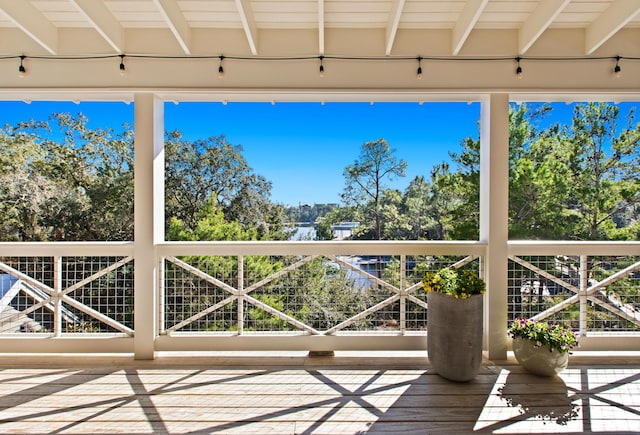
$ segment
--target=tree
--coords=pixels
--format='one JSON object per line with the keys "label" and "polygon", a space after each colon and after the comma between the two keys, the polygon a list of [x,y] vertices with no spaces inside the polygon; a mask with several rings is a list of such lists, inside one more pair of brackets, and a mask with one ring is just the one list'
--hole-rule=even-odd
{"label": "tree", "polygon": [[403,199],[406,217],[409,219],[410,231],[407,238],[411,240],[443,240],[446,238],[445,223],[445,216],[453,204],[450,195],[436,184],[438,173],[448,166],[437,165],[432,169],[431,178],[431,182],[429,182],[422,176],[416,176],[410,183],[405,191]]}
{"label": "tree", "polygon": [[389,240],[403,240],[408,238],[411,227],[404,203],[402,194],[399,190],[393,189],[385,189],[382,194],[381,209],[383,224],[383,238]]}
{"label": "tree", "polygon": [[382,224],[383,215],[381,205],[382,193],[385,188],[385,181],[391,180],[395,177],[404,177],[407,164],[405,160],[395,158],[396,150],[390,148],[388,143],[383,138],[376,141],[367,142],[362,145],[359,157],[352,165],[348,165],[344,171],[345,182],[346,186],[342,195],[343,202],[348,205],[355,205],[364,210],[364,214],[373,219],[373,235],[375,239],[381,240],[383,235]]}
{"label": "tree", "polygon": [[14,127],[6,126],[0,137],[2,148],[0,160],[1,179],[0,196],[2,200],[0,237],[5,240],[131,240],[133,236],[133,175],[132,171],[133,145],[133,135],[131,130],[126,128],[121,134],[109,129],[89,129],[86,124],[88,120],[81,114],[73,116],[64,112],[51,115],[51,121],[56,123],[61,139],[51,139],[53,130],[48,122],[23,122]]}
{"label": "tree", "polygon": [[449,152],[450,157],[458,167],[456,172],[451,172],[449,164],[444,163],[435,168],[432,173],[433,184],[439,193],[439,204],[443,207],[441,217],[444,228],[443,235],[450,239],[465,240],[477,240],[479,236],[479,152],[480,142],[469,137],[461,141],[462,150],[459,154]]}
{"label": "tree", "polygon": [[192,142],[184,139],[179,131],[167,132],[166,147],[165,183],[166,191],[166,208],[168,217],[176,217],[188,228],[195,229],[198,221],[198,213],[211,198],[215,198],[228,221],[237,221],[244,229],[257,228],[261,235],[273,239],[281,239],[286,237],[284,230],[284,210],[282,206],[276,206],[269,201],[271,183],[263,177],[253,173],[242,155],[242,147],[228,144],[224,136],[198,140]]}
{"label": "tree", "polygon": [[617,234],[614,216],[628,208],[640,203],[640,169],[638,165],[640,161],[640,124],[634,125],[634,115],[633,111],[628,115],[626,128],[619,131],[618,125],[619,111],[617,106],[605,103],[591,103],[575,106],[571,127],[563,129],[561,139],[566,146],[572,187],[570,195],[573,201],[568,206],[578,213],[578,222],[574,231],[577,238],[594,240],[599,239],[617,238]]}

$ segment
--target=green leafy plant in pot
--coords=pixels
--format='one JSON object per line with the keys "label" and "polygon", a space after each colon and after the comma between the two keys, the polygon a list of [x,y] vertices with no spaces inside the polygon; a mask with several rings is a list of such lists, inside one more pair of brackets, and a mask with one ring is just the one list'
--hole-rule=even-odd
{"label": "green leafy plant in pot", "polygon": [[577,333],[570,329],[564,327],[558,323],[516,318],[509,327],[508,331],[513,340],[513,351],[518,362],[529,372],[542,376],[553,376],[567,368],[570,351],[578,345]]}
{"label": "green leafy plant in pot", "polygon": [[427,293],[427,340],[429,361],[436,373],[447,379],[464,383],[474,378],[479,371],[482,361],[483,307],[483,296],[486,286],[485,282],[474,271],[449,267],[435,272],[426,272],[421,284]]}

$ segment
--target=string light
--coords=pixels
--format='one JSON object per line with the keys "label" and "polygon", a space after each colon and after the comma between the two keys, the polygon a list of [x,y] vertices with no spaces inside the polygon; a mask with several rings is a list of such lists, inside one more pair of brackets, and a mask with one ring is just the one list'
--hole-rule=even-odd
{"label": "string light", "polygon": [[224,56],[220,54],[219,59],[218,76],[221,80],[224,76],[224,71],[223,64]]}
{"label": "string light", "polygon": [[523,71],[521,66],[520,63],[521,59],[519,56],[515,58],[516,62],[517,62],[516,75],[518,79],[522,79],[523,75]]}
{"label": "string light", "polygon": [[21,55],[20,58],[20,64],[18,69],[20,78],[24,78],[26,74],[26,70],[23,64],[23,62],[26,57],[25,55]]}
{"label": "string light", "polygon": [[553,57],[537,56],[528,57],[490,56],[469,57],[461,56],[419,56],[415,57],[405,56],[343,56],[339,55],[299,56],[275,56],[271,57],[247,56],[204,55],[198,56],[184,55],[118,54],[73,56],[38,55],[34,56],[28,56],[24,55],[10,55],[0,56],[0,60],[11,59],[20,59],[20,64],[18,69],[20,77],[24,77],[27,72],[23,62],[28,59],[36,59],[48,61],[85,60],[120,58],[119,70],[121,75],[125,75],[126,69],[124,61],[124,57],[143,59],[170,60],[202,60],[219,59],[218,74],[219,78],[224,78],[224,72],[223,61],[229,59],[255,62],[262,61],[272,62],[277,61],[291,62],[313,60],[320,60],[319,70],[320,76],[324,76],[325,71],[324,60],[329,59],[340,61],[384,62],[389,61],[417,61],[417,76],[419,80],[423,76],[422,61],[443,62],[497,62],[516,61],[516,67],[515,73],[519,79],[523,77],[522,59],[531,62],[570,62],[616,60],[613,72],[616,77],[621,77],[621,71],[620,60],[640,60],[640,57],[616,56]]}

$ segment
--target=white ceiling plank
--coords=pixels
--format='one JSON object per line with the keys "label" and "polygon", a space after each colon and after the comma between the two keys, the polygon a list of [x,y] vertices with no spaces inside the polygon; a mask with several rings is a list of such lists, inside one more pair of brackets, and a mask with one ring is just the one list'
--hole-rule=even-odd
{"label": "white ceiling plank", "polygon": [[386,43],[385,54],[390,56],[392,49],[393,45],[397,32],[401,16],[404,8],[405,0],[394,0],[392,6],[390,14],[389,21],[386,28]]}
{"label": "white ceiling plank", "polygon": [[235,2],[251,51],[253,55],[257,55],[257,28],[254,17],[252,11],[250,7],[249,0],[235,0]]}
{"label": "white ceiling plank", "polygon": [[191,36],[191,29],[178,5],[175,0],[152,0],[160,12],[185,54],[191,54],[190,44]]}
{"label": "white ceiling plank", "polygon": [[588,55],[592,53],[635,17],[640,11],[640,1],[636,0],[618,0],[610,5],[594,22],[592,22],[586,30],[585,41],[585,50]]}
{"label": "white ceiling plank", "polygon": [[103,2],[97,2],[94,0],[71,0],[72,2],[105,40],[116,52],[121,53],[125,51],[124,46],[124,30],[120,22],[116,20],[112,13],[108,9]]}
{"label": "white ceiling plank", "polygon": [[56,54],[58,35],[56,27],[37,9],[29,1],[4,0],[0,0],[0,8],[13,24],[19,28],[51,54]]}
{"label": "white ceiling plank", "polygon": [[452,36],[452,51],[453,55],[457,55],[461,49],[480,16],[488,3],[488,0],[470,0],[466,5],[464,9],[461,13],[453,29]]}
{"label": "white ceiling plank", "polygon": [[569,4],[571,0],[543,0],[523,24],[519,31],[519,53],[524,54],[563,10]]}
{"label": "white ceiling plank", "polygon": [[319,54],[324,56],[325,44],[325,7],[324,0],[318,0],[318,27],[319,49]]}

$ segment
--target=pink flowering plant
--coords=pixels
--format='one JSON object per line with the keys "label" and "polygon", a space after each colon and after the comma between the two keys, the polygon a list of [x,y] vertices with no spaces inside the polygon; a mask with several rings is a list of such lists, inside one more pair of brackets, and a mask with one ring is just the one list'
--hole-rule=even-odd
{"label": "pink flowering plant", "polygon": [[485,282],[474,272],[470,270],[464,270],[448,267],[435,272],[427,272],[421,282],[424,290],[427,292],[434,292],[447,294],[459,299],[465,299],[474,295],[483,294],[486,287]]}
{"label": "pink flowering plant", "polygon": [[535,347],[549,346],[550,350],[556,349],[561,353],[569,352],[572,348],[578,345],[577,333],[557,323],[516,318],[511,324],[508,331],[511,337],[515,338],[518,337],[529,340],[535,343]]}

